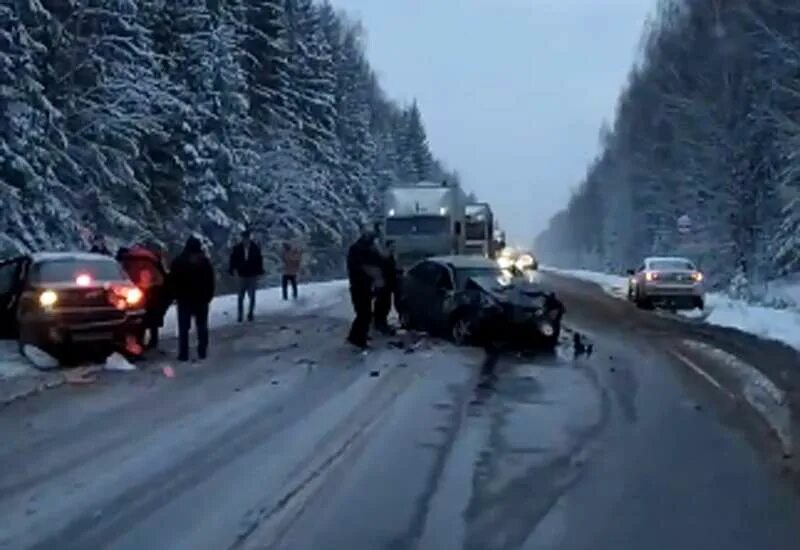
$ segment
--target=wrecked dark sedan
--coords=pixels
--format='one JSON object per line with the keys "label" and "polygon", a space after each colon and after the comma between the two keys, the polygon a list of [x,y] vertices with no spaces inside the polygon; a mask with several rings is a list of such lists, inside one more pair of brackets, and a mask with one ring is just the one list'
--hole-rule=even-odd
{"label": "wrecked dark sedan", "polygon": [[448,336],[458,344],[486,344],[506,343],[524,347],[553,348],[558,343],[564,306],[553,293],[545,291],[541,286],[527,278],[513,277],[489,259],[465,256],[431,257],[416,264],[404,275],[397,303],[401,323],[404,327]]}

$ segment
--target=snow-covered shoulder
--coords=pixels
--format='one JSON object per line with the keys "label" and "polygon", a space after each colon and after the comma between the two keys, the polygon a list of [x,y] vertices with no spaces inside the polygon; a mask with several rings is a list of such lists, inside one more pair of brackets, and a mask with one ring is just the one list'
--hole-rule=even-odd
{"label": "snow-covered shoulder", "polygon": [[[283,300],[281,288],[277,287],[264,288],[257,291],[255,316],[267,315],[276,313],[285,314],[300,314],[307,313],[313,310],[330,307],[343,302],[348,286],[347,280],[335,280],[325,282],[301,284],[299,288],[299,299]],[[238,296],[233,294],[216,297],[212,302],[209,317],[209,327],[213,328],[228,325],[236,322],[238,313]],[[164,322],[164,328],[167,334],[177,333],[177,321],[176,312],[173,305],[168,312]],[[245,310],[248,303],[245,298]]]}
{"label": "snow-covered shoulder", "polygon": [[[707,293],[705,313],[699,316],[697,312],[681,312],[682,316],[701,320],[710,324],[737,329],[767,339],[783,342],[800,350],[800,310],[796,307],[800,302],[785,298],[782,302],[795,306],[787,309],[779,309],[749,304],[741,300],[737,300],[719,293]],[[621,299],[627,299],[627,277],[584,270],[565,270],[544,266],[543,270],[598,284],[608,294]],[[781,284],[781,296],[800,297],[799,286]]]}

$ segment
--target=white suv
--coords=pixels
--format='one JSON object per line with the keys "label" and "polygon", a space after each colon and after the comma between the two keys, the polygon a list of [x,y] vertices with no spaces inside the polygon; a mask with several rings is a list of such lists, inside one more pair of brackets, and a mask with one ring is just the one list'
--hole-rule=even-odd
{"label": "white suv", "polygon": [[629,270],[628,298],[640,307],[650,308],[656,305],[666,305],[672,309],[704,309],[704,300],[703,275],[691,261],[682,257],[649,257],[635,270]]}

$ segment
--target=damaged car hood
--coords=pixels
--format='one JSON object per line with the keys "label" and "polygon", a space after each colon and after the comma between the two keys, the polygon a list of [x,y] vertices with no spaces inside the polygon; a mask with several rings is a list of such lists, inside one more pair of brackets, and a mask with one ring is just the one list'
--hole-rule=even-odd
{"label": "damaged car hood", "polygon": [[505,284],[492,277],[472,277],[468,281],[496,300],[502,302],[507,302],[516,305],[535,307],[534,306],[544,307],[546,301],[556,299],[554,294],[545,290],[540,285],[527,281],[512,280]]}

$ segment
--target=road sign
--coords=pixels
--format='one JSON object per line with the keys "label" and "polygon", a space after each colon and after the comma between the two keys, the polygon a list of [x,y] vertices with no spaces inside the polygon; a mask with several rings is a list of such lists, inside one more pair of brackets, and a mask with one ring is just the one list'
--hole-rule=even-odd
{"label": "road sign", "polygon": [[677,220],[677,226],[679,233],[684,234],[689,233],[692,229],[692,221],[688,214],[682,214]]}

